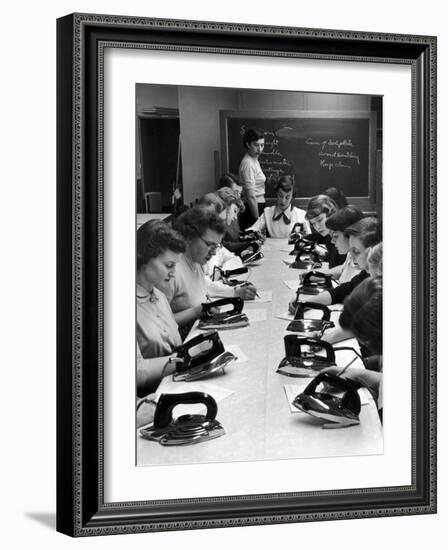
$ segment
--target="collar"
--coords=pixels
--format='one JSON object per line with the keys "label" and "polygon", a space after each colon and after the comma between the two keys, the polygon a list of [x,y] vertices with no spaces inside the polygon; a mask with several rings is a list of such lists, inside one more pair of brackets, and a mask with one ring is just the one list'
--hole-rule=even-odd
{"label": "collar", "polygon": [[158,300],[158,297],[156,293],[156,289],[154,287],[152,291],[153,292],[149,292],[143,287],[139,284],[137,284],[136,287],[136,293],[137,301],[140,303],[150,302],[153,303]]}
{"label": "collar", "polygon": [[288,208],[286,210],[282,211],[276,206],[275,206],[273,214],[273,220],[280,219],[285,216],[291,223],[292,208],[292,204],[290,204]]}

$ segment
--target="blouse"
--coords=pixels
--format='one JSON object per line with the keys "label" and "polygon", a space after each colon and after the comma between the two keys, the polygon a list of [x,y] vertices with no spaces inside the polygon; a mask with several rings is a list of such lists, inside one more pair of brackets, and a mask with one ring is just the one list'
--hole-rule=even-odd
{"label": "blouse", "polygon": [[262,214],[254,224],[249,229],[263,232],[267,230],[267,236],[274,238],[287,238],[296,223],[302,223],[306,234],[311,232],[308,220],[305,217],[306,211],[291,205],[284,211],[280,211],[277,206],[272,206],[265,208]]}
{"label": "blouse", "polygon": [[207,301],[207,286],[203,267],[187,258],[185,254],[182,254],[176,266],[175,275],[168,285],[159,288],[165,293],[173,313],[177,313],[201,304]]}
{"label": "blouse", "polygon": [[253,157],[246,153],[240,164],[239,171],[239,177],[244,189],[245,193],[249,191],[254,191],[257,204],[258,203],[265,203],[265,184],[266,178],[262,170],[258,159]]}
{"label": "blouse", "polygon": [[171,354],[174,347],[181,344],[181,340],[177,324],[174,318],[168,301],[165,295],[160,290],[156,288],[150,293],[140,285],[137,285],[137,324],[136,328],[137,340],[137,358],[145,359],[165,356]]}

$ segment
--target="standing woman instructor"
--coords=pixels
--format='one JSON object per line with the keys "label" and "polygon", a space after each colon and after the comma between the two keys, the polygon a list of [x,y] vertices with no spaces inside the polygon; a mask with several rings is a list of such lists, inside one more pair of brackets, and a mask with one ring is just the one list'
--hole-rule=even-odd
{"label": "standing woman instructor", "polygon": [[241,161],[239,169],[239,178],[243,187],[244,199],[246,204],[246,208],[240,219],[241,229],[245,229],[253,224],[263,212],[265,204],[265,184],[266,178],[262,170],[258,159],[263,151],[265,145],[263,132],[250,128],[243,134],[243,143],[246,153]]}

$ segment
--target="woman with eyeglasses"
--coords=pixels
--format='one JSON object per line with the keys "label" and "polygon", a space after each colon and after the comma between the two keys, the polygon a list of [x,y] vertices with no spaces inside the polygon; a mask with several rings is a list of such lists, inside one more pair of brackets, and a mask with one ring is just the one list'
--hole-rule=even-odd
{"label": "woman with eyeglasses", "polygon": [[222,238],[225,231],[225,224],[212,209],[196,206],[181,214],[174,222],[174,227],[184,238],[186,245],[185,252],[180,256],[175,275],[168,284],[158,286],[166,294],[176,321],[180,328],[181,335],[185,336],[194,321],[200,316],[202,309],[202,304],[208,300],[207,284],[203,267],[216,252],[221,243]]}
{"label": "woman with eyeglasses", "polygon": [[[226,271],[241,268],[243,263],[240,257],[227,249],[223,241],[221,245],[217,248],[216,254],[212,256],[204,266],[204,271],[206,278],[208,292],[209,296],[214,298],[225,297],[237,297],[247,300],[253,300],[257,294],[257,290],[255,286],[250,283],[234,286],[230,286],[224,283],[219,276],[215,278],[216,270]],[[236,218],[241,201],[231,189],[225,187],[220,189],[215,193],[208,193],[201,198],[198,204],[213,209],[218,216],[224,221],[227,227]]]}

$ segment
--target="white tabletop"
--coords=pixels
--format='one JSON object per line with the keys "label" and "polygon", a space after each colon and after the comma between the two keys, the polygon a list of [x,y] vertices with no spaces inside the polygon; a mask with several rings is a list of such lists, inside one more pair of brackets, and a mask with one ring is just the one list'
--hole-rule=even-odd
{"label": "white tabletop", "polygon": [[[231,330],[220,330],[220,336],[225,346],[236,346],[249,360],[229,366],[224,374],[219,373],[205,380],[187,383],[174,391],[207,391],[218,400],[218,418],[226,432],[223,437],[193,445],[173,447],[165,447],[137,436],[137,465],[238,461],[314,457],[369,455],[383,453],[382,428],[373,399],[362,406],[359,425],[338,429],[322,429],[322,421],[301,412],[291,412],[285,391],[285,385],[297,385],[299,393],[312,379],[287,377],[275,372],[284,354],[284,339],[288,322],[275,316],[287,311],[288,302],[295,293],[283,283],[298,278],[300,271],[289,268],[282,260],[291,258],[285,250],[289,249],[286,240],[268,239],[263,248],[264,258],[259,265],[251,268],[249,277],[260,291],[272,291],[272,301],[263,303],[245,303],[244,311],[249,315],[266,315],[266,321],[254,321],[247,327]],[[337,363],[343,365],[353,358],[352,352],[337,352]],[[171,392],[174,385],[170,378],[164,380],[159,387],[159,392]],[[222,399],[222,391],[233,392]],[[339,313],[335,313],[331,315],[336,319]],[[356,343],[344,341],[344,345]]]}

